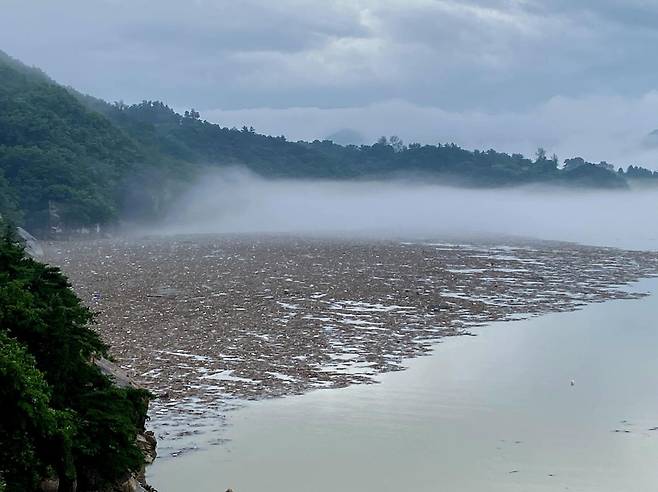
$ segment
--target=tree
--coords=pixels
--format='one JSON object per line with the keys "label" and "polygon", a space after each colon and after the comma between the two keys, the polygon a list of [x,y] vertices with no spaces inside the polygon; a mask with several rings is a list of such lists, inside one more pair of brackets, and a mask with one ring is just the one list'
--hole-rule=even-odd
{"label": "tree", "polygon": [[394,135],[389,138],[389,145],[392,146],[394,151],[396,152],[400,152],[405,149],[404,148],[404,144],[402,140],[397,136]]}
{"label": "tree", "polygon": [[191,108],[188,112],[187,109],[184,113],[184,117],[189,119],[198,120],[200,117],[200,113],[198,112],[193,108]]}
{"label": "tree", "polygon": [[[20,386],[2,385],[2,391],[9,392],[3,402],[16,401],[18,406],[8,408],[9,414],[3,418],[11,428],[25,428],[29,435],[35,436],[27,454],[18,456],[17,461],[10,469],[3,471],[8,490],[24,490],[23,483],[12,470],[22,466],[34,469],[37,474],[47,465],[51,466],[60,479],[60,491],[71,490],[74,478],[78,483],[78,490],[96,490],[126,477],[129,472],[138,470],[143,462],[143,456],[135,444],[136,434],[143,430],[149,393],[143,390],[116,387],[93,362],[95,358],[107,356],[108,348],[89,326],[94,317],[75,294],[67,280],[57,269],[37,262],[26,256],[8,233],[0,243],[0,321],[1,349],[0,375],[17,382]],[[0,448],[12,449],[13,438],[10,429],[3,433],[0,426]],[[38,404],[34,414],[16,395],[23,391]]]}

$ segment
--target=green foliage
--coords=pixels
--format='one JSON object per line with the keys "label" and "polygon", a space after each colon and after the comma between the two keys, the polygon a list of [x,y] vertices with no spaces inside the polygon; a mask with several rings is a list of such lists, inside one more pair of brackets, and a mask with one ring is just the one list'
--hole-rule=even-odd
{"label": "green foliage", "polygon": [[13,406],[5,406],[0,429],[0,468],[9,490],[31,490],[33,482],[50,468],[61,480],[69,483],[76,477],[80,490],[95,490],[124,477],[141,466],[143,458],[135,443],[136,434],[143,429],[149,394],[143,390],[116,387],[93,363],[93,359],[107,355],[107,347],[89,325],[94,315],[80,302],[59,270],[26,257],[23,250],[8,237],[0,243],[0,394],[3,402],[13,402]]}
{"label": "green foliage", "polygon": [[71,442],[72,426],[69,412],[51,409],[51,389],[45,380],[42,372],[37,369],[35,360],[19,342],[9,337],[6,332],[0,331],[0,398],[3,403],[0,425],[0,472],[7,491],[20,491],[33,490],[41,477],[47,476],[48,466],[55,465],[54,449],[65,447]]}

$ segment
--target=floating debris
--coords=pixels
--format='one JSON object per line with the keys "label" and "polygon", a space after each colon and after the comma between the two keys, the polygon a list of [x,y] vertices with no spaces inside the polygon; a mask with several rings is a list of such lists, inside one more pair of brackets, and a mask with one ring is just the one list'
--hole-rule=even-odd
{"label": "floating debris", "polygon": [[644,294],[629,293],[620,286],[658,272],[658,254],[583,246],[568,243],[524,241],[503,245],[494,241],[464,244],[322,239],[268,236],[204,236],[54,242],[46,246],[46,260],[61,267],[82,299],[89,299],[92,309],[99,312],[97,329],[126,373],[161,397],[152,403],[151,426],[161,438],[172,439],[190,429],[190,422],[202,429],[221,428],[222,416],[241,401],[304,393],[315,388],[335,388],[374,381],[377,374],[404,369],[404,360],[431,352],[434,343],[443,337],[468,334],[469,328],[494,321],[513,320],[550,312],[575,310],[587,303],[616,298],[637,298]]}

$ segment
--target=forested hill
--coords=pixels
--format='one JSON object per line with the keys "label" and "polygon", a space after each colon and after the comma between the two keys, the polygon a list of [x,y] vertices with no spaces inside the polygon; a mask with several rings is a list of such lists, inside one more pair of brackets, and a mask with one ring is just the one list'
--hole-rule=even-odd
{"label": "forested hill", "polygon": [[111,104],[58,85],[37,69],[29,68],[0,51],[0,213],[38,232],[48,232],[59,228],[70,229],[112,223],[120,219],[148,219],[160,216],[179,192],[202,170],[209,166],[242,165],[266,177],[345,179],[421,176],[449,184],[478,187],[496,187],[538,183],[564,186],[618,188],[627,187],[629,178],[658,183],[658,174],[638,167],[629,167],[627,171],[616,171],[605,163],[593,164],[577,158],[567,160],[563,166],[540,151],[534,159],[492,151],[469,151],[454,145],[405,145],[395,137],[364,146],[341,146],[330,141],[290,142],[284,138],[260,135],[251,128],[229,129],[202,120],[195,110],[179,114],[161,102],[147,101],[135,105]]}

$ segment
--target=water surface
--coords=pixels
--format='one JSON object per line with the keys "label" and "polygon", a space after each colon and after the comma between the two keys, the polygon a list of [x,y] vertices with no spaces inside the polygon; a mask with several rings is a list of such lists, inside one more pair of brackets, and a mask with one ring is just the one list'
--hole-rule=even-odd
{"label": "water surface", "polygon": [[[477,330],[477,336],[443,339],[431,356],[410,360],[408,370],[377,377],[381,384],[315,391],[303,396],[249,403],[244,409],[232,412],[224,435],[230,442],[173,458],[163,457],[149,470],[149,481],[161,491],[222,491],[230,486],[237,492],[260,491],[440,491],[615,491],[658,490],[658,431],[648,430],[658,426],[658,326],[658,295],[636,300],[619,300],[586,306],[582,311],[551,314],[522,321],[495,323]],[[641,281],[633,290],[658,292],[658,279]]]}

